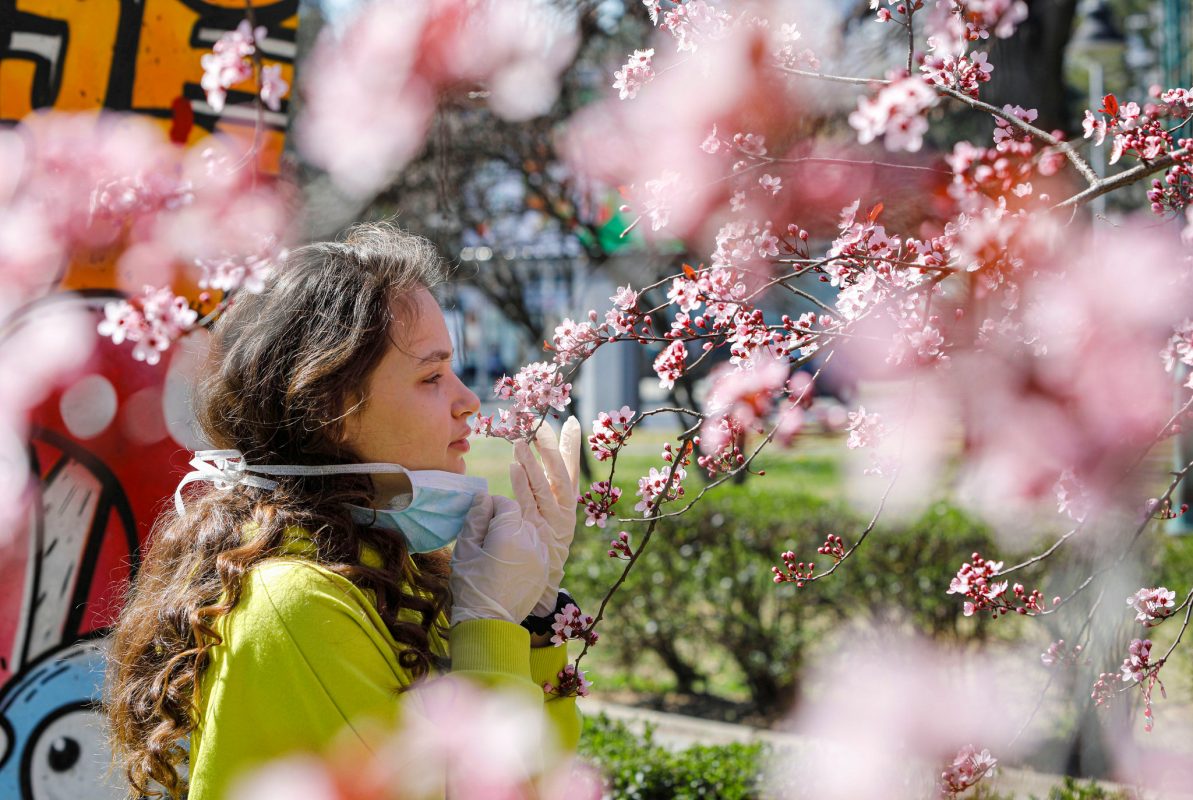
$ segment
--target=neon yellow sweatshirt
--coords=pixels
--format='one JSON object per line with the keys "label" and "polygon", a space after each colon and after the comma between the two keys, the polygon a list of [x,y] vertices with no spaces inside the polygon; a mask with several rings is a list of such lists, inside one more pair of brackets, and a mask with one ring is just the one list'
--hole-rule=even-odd
{"label": "neon yellow sweatshirt", "polygon": [[[263,561],[246,575],[240,603],[215,625],[224,642],[209,649],[209,661],[201,679],[197,726],[190,739],[189,800],[222,800],[237,778],[275,758],[304,753],[319,753],[348,729],[370,751],[398,717],[405,697],[395,689],[410,685],[410,675],[398,663],[394,642],[367,593],[344,578],[300,556],[310,540],[297,539],[288,548],[288,556]],[[450,649],[452,673],[520,692],[542,703],[562,747],[573,751],[579,738],[580,720],[574,697],[546,699],[542,683],[555,682],[567,659],[566,647],[531,648],[526,629],[502,620],[471,620],[451,627],[448,644],[433,634],[432,650],[445,656]],[[376,561],[375,553],[365,552],[362,561]]]}

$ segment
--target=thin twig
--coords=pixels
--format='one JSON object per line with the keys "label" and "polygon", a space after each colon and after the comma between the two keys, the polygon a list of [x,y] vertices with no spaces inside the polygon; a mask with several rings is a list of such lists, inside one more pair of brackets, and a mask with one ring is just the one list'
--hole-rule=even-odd
{"label": "thin twig", "polygon": [[[1069,160],[1091,187],[1099,182],[1098,176],[1090,166],[1080,155],[1071,143],[1060,139],[1050,133],[1023,120],[1013,114],[965,94],[950,87],[928,83],[937,93],[949,97],[973,108],[990,114],[1003,120],[1027,134],[1063,152]],[[823,73],[784,67],[778,67],[781,71],[794,75],[832,82],[854,85],[889,85],[891,81],[883,79],[859,78],[831,75]]]}
{"label": "thin twig", "polygon": [[1052,207],[1053,210],[1076,208],[1098,197],[1138,181],[1175,164],[1177,160],[1190,154],[1189,149],[1185,148],[1164,155],[1153,161],[1141,163],[1107,178],[1094,181],[1089,187]]}

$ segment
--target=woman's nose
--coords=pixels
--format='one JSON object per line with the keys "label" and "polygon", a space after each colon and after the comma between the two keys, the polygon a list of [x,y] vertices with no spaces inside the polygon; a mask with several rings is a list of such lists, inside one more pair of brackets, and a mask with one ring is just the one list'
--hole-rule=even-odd
{"label": "woman's nose", "polygon": [[459,383],[463,393],[457,405],[457,416],[467,417],[480,411],[480,401],[478,396],[462,382]]}

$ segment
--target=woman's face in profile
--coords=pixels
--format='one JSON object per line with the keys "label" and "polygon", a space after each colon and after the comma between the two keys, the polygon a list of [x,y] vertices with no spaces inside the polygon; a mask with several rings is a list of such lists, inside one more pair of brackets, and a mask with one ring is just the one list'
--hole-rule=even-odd
{"label": "woman's face in profile", "polygon": [[[479,398],[460,381],[451,368],[452,344],[442,311],[429,290],[419,290],[411,296],[411,314],[390,303],[395,318],[390,329],[391,345],[364,387],[364,403],[346,419],[345,441],[363,461],[397,463],[411,470],[432,469],[464,473],[470,427],[467,419],[479,410]],[[387,476],[374,476],[379,489],[384,489]]]}

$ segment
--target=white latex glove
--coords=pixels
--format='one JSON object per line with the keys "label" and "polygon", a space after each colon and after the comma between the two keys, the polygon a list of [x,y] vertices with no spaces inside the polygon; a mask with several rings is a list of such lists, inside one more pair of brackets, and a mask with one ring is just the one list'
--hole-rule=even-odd
{"label": "white latex glove", "polygon": [[[533,610],[534,615],[542,616],[551,613],[555,608],[558,593],[575,531],[579,473],[580,424],[574,416],[564,423],[559,440],[547,424],[541,425],[536,436],[535,444],[542,458],[541,464],[524,442],[516,442],[514,449],[518,469],[511,469],[511,479],[515,496],[526,517],[538,525],[549,555],[549,571],[547,585]],[[530,509],[537,510],[537,516]]]}
{"label": "white latex glove", "polygon": [[474,619],[499,619],[519,624],[529,613],[542,593],[548,574],[549,558],[546,546],[534,524],[524,519],[518,503],[509,498],[484,494],[474,503],[455,546],[452,558],[450,584],[453,599],[451,625]]}

